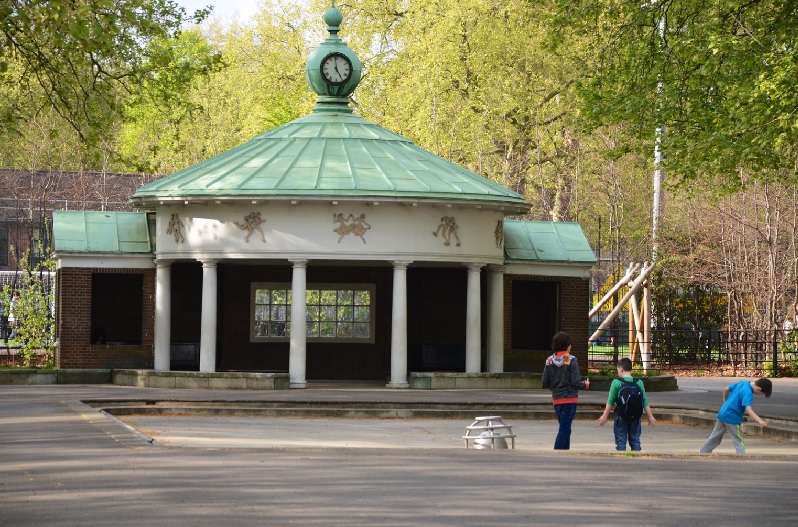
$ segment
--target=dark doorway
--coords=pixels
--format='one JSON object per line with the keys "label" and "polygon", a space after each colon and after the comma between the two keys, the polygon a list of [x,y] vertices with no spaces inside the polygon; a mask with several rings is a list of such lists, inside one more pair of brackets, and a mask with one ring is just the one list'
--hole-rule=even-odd
{"label": "dark doorway", "polygon": [[512,281],[512,348],[516,350],[549,350],[551,339],[558,329],[557,323],[559,310],[559,283],[546,281]]}
{"label": "dark doorway", "polygon": [[115,344],[138,345],[142,344],[143,282],[143,274],[108,274],[92,274],[91,309],[91,344]]}
{"label": "dark doorway", "polygon": [[408,268],[408,371],[465,371],[465,355],[467,284],[467,269],[463,268]]}

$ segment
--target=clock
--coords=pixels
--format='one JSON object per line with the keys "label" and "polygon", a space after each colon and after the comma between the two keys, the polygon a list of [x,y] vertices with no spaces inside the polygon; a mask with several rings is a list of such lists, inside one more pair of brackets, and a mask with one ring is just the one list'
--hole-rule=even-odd
{"label": "clock", "polygon": [[352,77],[352,63],[348,57],[340,53],[331,53],[325,57],[321,63],[321,73],[326,82],[332,85],[341,85],[347,82]]}

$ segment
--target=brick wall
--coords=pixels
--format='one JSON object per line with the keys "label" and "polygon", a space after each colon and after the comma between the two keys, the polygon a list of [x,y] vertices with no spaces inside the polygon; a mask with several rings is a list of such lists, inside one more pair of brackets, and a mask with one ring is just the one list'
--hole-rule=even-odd
{"label": "brick wall", "polygon": [[[154,269],[63,268],[58,270],[56,280],[56,342],[55,363],[57,368],[151,368],[153,360],[155,273]],[[92,317],[91,313],[92,279],[93,274],[141,274],[143,279],[141,345],[91,345]],[[115,291],[105,291],[96,293],[113,296]]]}

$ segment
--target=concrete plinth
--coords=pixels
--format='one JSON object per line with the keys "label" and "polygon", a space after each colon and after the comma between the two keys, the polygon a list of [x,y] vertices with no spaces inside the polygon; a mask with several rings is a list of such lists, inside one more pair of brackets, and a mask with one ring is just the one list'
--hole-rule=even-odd
{"label": "concrete plinth", "polygon": [[118,385],[155,388],[241,390],[281,390],[289,388],[289,373],[214,372],[193,372],[171,371],[137,370],[113,370],[112,383]]}
{"label": "concrete plinth", "polygon": [[408,375],[411,389],[424,389],[428,390],[443,389],[541,389],[541,374],[525,372],[492,373],[488,372],[478,373],[446,372],[413,372]]}

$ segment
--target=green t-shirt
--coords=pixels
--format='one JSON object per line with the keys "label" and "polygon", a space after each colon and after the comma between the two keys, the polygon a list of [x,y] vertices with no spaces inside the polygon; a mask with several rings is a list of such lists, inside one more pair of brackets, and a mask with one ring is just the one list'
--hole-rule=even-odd
{"label": "green t-shirt", "polygon": [[[617,402],[619,392],[622,385],[621,379],[614,379],[611,384],[609,391],[607,403],[614,407]],[[637,379],[636,384],[640,387],[642,394],[644,408],[648,407],[649,405],[644,385],[641,379]],[[634,379],[632,376],[624,376],[622,380],[631,381]]]}

